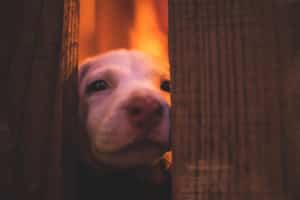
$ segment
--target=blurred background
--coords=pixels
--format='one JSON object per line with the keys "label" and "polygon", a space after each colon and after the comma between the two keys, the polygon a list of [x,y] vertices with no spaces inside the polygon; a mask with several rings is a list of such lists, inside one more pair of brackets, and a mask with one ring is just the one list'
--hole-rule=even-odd
{"label": "blurred background", "polygon": [[160,58],[163,59],[168,59],[168,0],[80,0],[80,35],[79,62],[82,62],[85,58],[99,54],[110,50],[119,48],[136,49]]}

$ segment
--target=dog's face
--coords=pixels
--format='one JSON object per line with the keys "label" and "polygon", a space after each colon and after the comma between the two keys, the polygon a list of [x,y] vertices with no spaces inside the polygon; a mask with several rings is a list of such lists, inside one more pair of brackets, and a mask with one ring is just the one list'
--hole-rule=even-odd
{"label": "dog's face", "polygon": [[169,83],[170,79],[168,65],[161,62],[156,61],[152,58],[137,51],[121,50],[116,50],[88,60],[80,66],[79,73],[80,116],[84,131],[82,136],[85,138],[85,153],[89,155],[89,159],[109,166],[120,168],[126,168],[151,165],[160,160],[162,156],[169,148],[169,136],[170,132],[169,117],[170,104]]}

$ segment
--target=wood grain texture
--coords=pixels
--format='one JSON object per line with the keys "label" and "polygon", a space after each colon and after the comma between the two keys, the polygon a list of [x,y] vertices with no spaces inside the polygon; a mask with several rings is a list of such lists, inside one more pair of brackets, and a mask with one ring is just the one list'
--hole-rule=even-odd
{"label": "wood grain texture", "polygon": [[16,28],[10,30],[12,35],[7,39],[16,45],[9,54],[8,67],[8,84],[9,88],[8,117],[9,140],[1,141],[1,144],[8,141],[14,147],[5,153],[4,158],[10,157],[10,162],[5,166],[11,174],[5,184],[5,192],[0,194],[0,198],[12,200],[16,199],[48,200],[73,199],[76,195],[74,181],[76,169],[74,164],[77,160],[75,148],[76,143],[77,105],[77,88],[76,84],[77,74],[77,64],[79,4],[77,0],[53,0],[49,1],[39,0],[29,0],[23,1],[15,0],[11,3],[21,7],[12,8],[10,16],[17,22]]}
{"label": "wood grain texture", "polygon": [[299,131],[299,90],[300,76],[299,31],[300,1],[268,0],[184,0],[169,0],[169,49],[173,83],[172,88],[172,128],[174,160],[173,167],[173,200],[192,200],[196,199],[223,200],[248,200],[267,200],[300,199],[300,194],[297,186],[300,182]]}
{"label": "wood grain texture", "polygon": [[[20,3],[11,1],[4,4],[6,5],[0,7],[0,25],[5,28],[1,29],[0,36],[1,43],[0,50],[1,65],[0,70],[0,110],[0,199],[13,199],[9,198],[13,192],[11,185],[12,185],[12,180],[13,172],[12,168],[14,160],[13,156],[15,145],[15,143],[8,125],[10,108],[8,105],[10,101],[9,95],[10,91],[9,84],[9,74],[10,70],[9,66],[11,62],[15,50],[17,45],[17,40],[21,27],[18,20],[22,15],[22,8],[22,3]],[[19,5],[20,7],[16,6]]]}

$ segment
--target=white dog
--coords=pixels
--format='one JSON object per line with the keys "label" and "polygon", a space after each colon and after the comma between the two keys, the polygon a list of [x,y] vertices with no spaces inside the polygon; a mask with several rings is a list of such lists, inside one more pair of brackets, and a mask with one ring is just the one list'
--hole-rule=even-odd
{"label": "white dog", "polygon": [[170,121],[169,117],[170,103],[170,85],[169,68],[168,64],[155,59],[138,51],[121,49],[123,50],[115,50],[87,60],[79,67],[79,77],[80,115],[82,124],[84,130],[82,136],[84,145],[83,148],[83,157],[91,163],[98,165],[106,166],[117,169],[122,169],[135,168],[141,166],[152,166],[158,163],[164,154],[169,149],[170,137]]}

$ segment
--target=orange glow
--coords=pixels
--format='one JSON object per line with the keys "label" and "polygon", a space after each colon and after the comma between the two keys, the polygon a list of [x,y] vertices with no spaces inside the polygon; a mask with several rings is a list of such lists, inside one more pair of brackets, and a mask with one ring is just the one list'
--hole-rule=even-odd
{"label": "orange glow", "polygon": [[160,58],[167,61],[168,52],[166,19],[167,21],[167,0],[129,0],[125,1],[121,0],[81,0],[80,23],[80,36],[79,41],[80,45],[79,54],[79,59],[80,63],[85,58],[99,54],[109,50],[120,48],[136,49]]}
{"label": "orange glow", "polygon": [[79,45],[80,43],[79,50],[79,61],[81,61],[85,58],[90,56],[96,53],[96,49],[95,42],[92,41],[95,40],[96,17],[96,13],[95,0],[82,0],[80,6],[80,24]]}
{"label": "orange glow", "polygon": [[[130,41],[131,48],[140,50],[147,53],[165,60],[167,57],[167,34],[161,30],[159,20],[161,20],[157,14],[160,12],[156,12],[157,7],[155,5],[155,1],[151,0],[135,0],[135,12],[134,25],[131,30]],[[167,10],[164,11],[167,13]]]}

